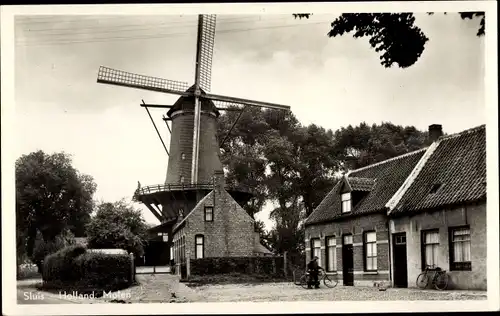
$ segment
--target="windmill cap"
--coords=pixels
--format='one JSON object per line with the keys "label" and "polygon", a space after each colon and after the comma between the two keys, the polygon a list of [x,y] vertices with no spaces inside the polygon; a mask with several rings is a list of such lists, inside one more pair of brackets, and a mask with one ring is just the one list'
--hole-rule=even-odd
{"label": "windmill cap", "polygon": [[[194,95],[190,95],[188,96],[181,96],[167,112],[167,116],[170,117],[177,111],[183,110],[194,111]],[[220,112],[217,109],[215,105],[211,100],[207,99],[201,99],[201,111],[208,111],[214,113],[218,117],[220,116]],[[194,85],[185,91],[189,93],[194,93],[195,89]],[[200,87],[201,95],[207,94]]]}

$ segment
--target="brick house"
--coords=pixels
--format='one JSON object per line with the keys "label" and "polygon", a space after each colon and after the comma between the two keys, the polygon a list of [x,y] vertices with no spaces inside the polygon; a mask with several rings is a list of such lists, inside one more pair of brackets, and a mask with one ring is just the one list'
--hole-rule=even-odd
{"label": "brick house", "polygon": [[460,133],[440,138],[431,145],[404,184],[388,204],[389,226],[394,262],[393,279],[396,286],[415,286],[415,280],[426,265],[434,265],[446,270],[450,277],[449,288],[486,290],[486,153],[485,125],[483,125]]}
{"label": "brick house", "polygon": [[184,217],[179,217],[172,231],[173,243],[171,250],[171,257],[177,262],[184,262],[187,257],[193,259],[213,257],[242,257],[271,255],[270,251],[261,244],[258,232],[255,232],[254,220],[236,201],[226,190],[223,172],[215,172],[215,188],[201,199],[193,209]]}
{"label": "brick house", "polygon": [[354,285],[371,284],[375,281],[390,281],[390,266],[388,232],[388,220],[385,205],[400,187],[424,153],[424,150],[419,150],[349,172],[335,186],[307,219],[305,223],[306,260],[315,255],[319,257],[320,265],[329,273],[337,275],[344,285]]}
{"label": "brick house", "polygon": [[[320,259],[320,263],[329,274],[337,275],[344,285],[371,285],[379,280],[400,287],[415,286],[415,281],[422,268],[424,262],[433,263],[450,272],[452,286],[460,288],[484,288],[486,255],[485,234],[485,188],[486,170],[484,125],[455,135],[441,137],[440,125],[430,125],[429,136],[433,143],[429,147],[348,172],[335,186],[307,219],[305,225],[306,261],[316,254]],[[453,262],[448,258],[458,258],[463,261]],[[476,248],[471,255],[470,244]],[[470,265],[465,259],[473,260],[474,264]],[[455,246],[447,246],[447,239]],[[429,244],[420,242],[425,239]]]}

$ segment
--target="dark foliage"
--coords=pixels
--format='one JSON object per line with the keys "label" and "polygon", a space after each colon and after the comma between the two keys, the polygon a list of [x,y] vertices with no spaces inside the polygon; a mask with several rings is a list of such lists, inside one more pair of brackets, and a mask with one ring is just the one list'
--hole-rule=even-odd
{"label": "dark foliage", "polygon": [[191,260],[191,274],[196,275],[212,275],[236,273],[247,274],[261,274],[279,276],[284,274],[283,269],[284,262],[282,257],[218,257],[214,258],[207,258]]}
{"label": "dark foliage", "polygon": [[97,206],[97,210],[87,227],[88,244],[89,248],[99,249],[114,248],[127,250],[128,253],[132,252],[137,257],[144,255],[144,247],[147,241],[147,232],[148,226],[145,222],[140,211],[133,208],[122,200],[114,203],[102,203]]}
{"label": "dark foliage", "polygon": [[460,12],[460,15],[462,19],[472,19],[476,17],[480,18],[480,25],[477,34],[477,36],[484,36],[485,34],[485,12]]}
{"label": "dark foliage", "polygon": [[113,291],[128,287],[135,281],[131,279],[132,273],[132,267],[129,255],[116,255],[88,252],[85,247],[79,246],[71,246],[63,249],[51,255],[47,256],[44,265],[43,271],[44,289],[56,289],[62,291],[77,291],[82,294],[87,293],[95,293],[98,297],[104,291]]}
{"label": "dark foliage", "polygon": [[414,25],[415,19],[412,13],[377,13],[373,14],[363,13],[345,13],[331,23],[332,28],[328,33],[329,37],[341,36],[352,31],[355,38],[368,36],[370,38],[369,42],[376,52],[381,52],[381,63],[386,67],[391,67],[395,62],[402,68],[406,68],[414,64],[422,54],[425,44],[429,40],[420,29]]}
{"label": "dark foliage", "polygon": [[386,122],[379,125],[374,124],[370,126],[363,122],[358,126],[350,126],[337,130],[335,134],[336,143],[336,147],[341,154],[342,159],[345,163],[345,169],[356,169],[426,147],[428,145],[427,136],[427,132],[418,131],[414,126],[401,126]]}
{"label": "dark foliage", "polygon": [[[345,13],[334,20],[331,24],[332,29],[327,33],[329,37],[341,36],[347,33],[353,32],[353,36],[357,38],[366,36],[370,38],[369,43],[376,52],[380,52],[381,64],[386,67],[390,67],[395,63],[402,68],[406,68],[413,65],[420,57],[425,49],[425,45],[428,39],[422,31],[414,24],[415,20],[413,13]],[[467,19],[480,18],[480,23],[477,36],[483,36],[485,33],[485,12],[460,12],[461,19]],[[309,19],[312,14],[293,14],[294,18],[304,18]],[[430,15],[435,14],[431,12]]]}
{"label": "dark foliage", "polygon": [[88,223],[93,206],[92,197],[97,187],[91,176],[79,173],[72,165],[71,157],[64,153],[55,153],[51,155],[46,154],[42,151],[38,151],[20,157],[16,162],[16,222],[18,258],[32,256],[34,246],[37,235],[40,232],[45,242],[55,241],[56,237],[68,229],[75,235],[81,235],[85,225]]}

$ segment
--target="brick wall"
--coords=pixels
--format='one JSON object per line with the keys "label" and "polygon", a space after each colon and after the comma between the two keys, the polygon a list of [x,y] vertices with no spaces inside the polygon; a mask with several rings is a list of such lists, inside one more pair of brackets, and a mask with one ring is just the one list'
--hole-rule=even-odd
{"label": "brick wall", "polygon": [[[166,183],[176,184],[180,183],[181,176],[184,176],[184,183],[190,183],[191,175],[194,118],[193,111],[184,113],[180,113],[176,112],[172,117],[172,133],[170,137],[170,153],[167,170]],[[222,169],[222,165],[219,156],[219,146],[216,138],[217,122],[216,117],[208,113],[202,113],[200,120],[200,136],[199,161],[198,182],[206,182],[210,181],[214,171]]]}
{"label": "brick wall", "polygon": [[[355,217],[339,221],[316,225],[307,226],[305,231],[306,261],[311,260],[311,244],[310,240],[313,238],[320,238],[321,248],[320,260],[322,267],[326,268],[326,236],[336,236],[336,261],[337,269],[336,273],[341,280],[342,278],[342,234],[353,234],[354,280],[354,285],[365,284],[373,285],[373,281],[383,280],[388,282],[390,277],[389,272],[390,267],[387,222],[387,217],[383,214],[371,214],[365,216]],[[363,240],[364,232],[375,231],[377,238],[377,272],[364,272],[364,251]]]}
{"label": "brick wall", "polygon": [[[204,236],[205,257],[246,256],[250,256],[253,254],[254,238],[254,220],[238,204],[223,187],[223,183],[216,186],[216,190],[211,192],[204,198],[200,202],[186,219],[185,229],[186,250],[189,251],[191,258],[195,258],[195,235],[200,234]],[[205,206],[210,206],[214,207],[212,222],[205,222]]]}
{"label": "brick wall", "polygon": [[[449,287],[459,289],[473,289],[486,290],[486,247],[487,243],[486,226],[486,203],[471,205],[466,205],[449,209],[445,209],[429,213],[421,213],[415,216],[391,219],[390,224],[390,228],[391,234],[402,232],[406,232],[407,248],[408,286],[415,287],[417,277],[422,271],[422,259],[421,236],[422,230],[435,229],[439,229],[439,244],[438,248],[437,265],[448,272],[450,279]],[[471,271],[450,271],[449,232],[449,228],[465,225],[470,225],[471,241]]]}

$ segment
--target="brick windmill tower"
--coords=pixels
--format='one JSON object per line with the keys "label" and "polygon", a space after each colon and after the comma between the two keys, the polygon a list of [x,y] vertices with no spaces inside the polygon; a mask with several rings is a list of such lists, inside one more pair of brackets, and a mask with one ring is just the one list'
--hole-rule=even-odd
{"label": "brick windmill tower", "polygon": [[[146,110],[169,157],[165,182],[163,184],[140,187],[135,191],[135,199],[145,205],[161,223],[150,231],[170,236],[173,226],[189,213],[204,196],[214,189],[216,178],[223,179],[222,166],[219,156],[220,151],[219,142],[216,136],[218,118],[221,111],[236,109],[242,112],[248,105],[289,111],[289,106],[214,94],[210,94],[212,60],[215,34],[216,20],[215,15],[199,15],[194,86],[189,87],[187,83],[135,74],[100,66],[97,82],[177,95],[181,97],[172,105],[141,104]],[[167,114],[163,118],[170,133],[170,150],[168,150],[152,118],[148,108],[167,108]],[[225,183],[225,190],[242,206],[252,197],[251,188],[245,188],[240,185]],[[165,237],[166,247],[170,247],[170,238]]]}

